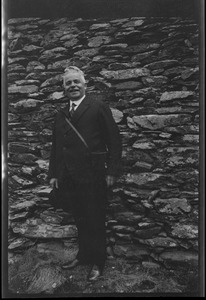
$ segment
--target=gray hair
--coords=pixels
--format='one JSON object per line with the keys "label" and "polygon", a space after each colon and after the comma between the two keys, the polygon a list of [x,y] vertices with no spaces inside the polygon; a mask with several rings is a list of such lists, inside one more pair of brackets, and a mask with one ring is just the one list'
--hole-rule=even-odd
{"label": "gray hair", "polygon": [[64,71],[63,80],[63,84],[65,84],[65,76],[66,78],[67,74],[74,73],[78,73],[81,77],[84,83],[86,83],[85,77],[83,71],[78,68],[79,67],[74,66],[71,66],[67,67]]}

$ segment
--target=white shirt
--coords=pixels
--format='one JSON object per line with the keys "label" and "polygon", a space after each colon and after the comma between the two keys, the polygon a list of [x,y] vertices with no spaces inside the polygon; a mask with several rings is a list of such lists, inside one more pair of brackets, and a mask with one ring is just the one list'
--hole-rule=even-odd
{"label": "white shirt", "polygon": [[73,102],[75,105],[74,110],[78,109],[77,108],[83,100],[85,98],[85,94],[83,97],[78,100],[74,101],[70,100],[70,107],[69,111],[71,111],[72,107]]}

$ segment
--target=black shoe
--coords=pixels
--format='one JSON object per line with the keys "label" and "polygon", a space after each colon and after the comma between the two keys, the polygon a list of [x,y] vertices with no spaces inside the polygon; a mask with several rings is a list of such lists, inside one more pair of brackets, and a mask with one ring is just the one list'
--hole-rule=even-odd
{"label": "black shoe", "polygon": [[89,281],[93,281],[92,282],[97,280],[102,277],[102,273],[103,273],[101,269],[96,265],[93,265],[87,277],[88,282]]}
{"label": "black shoe", "polygon": [[63,269],[72,269],[76,267],[76,266],[80,264],[79,260],[78,259],[74,259],[72,262],[64,264],[61,266]]}

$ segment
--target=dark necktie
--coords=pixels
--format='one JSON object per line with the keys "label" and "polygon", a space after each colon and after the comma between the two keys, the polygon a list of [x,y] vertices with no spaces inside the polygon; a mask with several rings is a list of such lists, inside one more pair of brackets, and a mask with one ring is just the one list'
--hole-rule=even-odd
{"label": "dark necktie", "polygon": [[76,104],[74,103],[72,103],[72,109],[70,110],[70,114],[71,118],[72,118],[75,111]]}

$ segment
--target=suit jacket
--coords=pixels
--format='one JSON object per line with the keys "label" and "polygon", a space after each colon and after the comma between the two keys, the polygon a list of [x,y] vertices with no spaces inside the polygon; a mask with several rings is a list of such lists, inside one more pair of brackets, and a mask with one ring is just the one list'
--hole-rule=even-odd
{"label": "suit jacket", "polygon": [[[64,110],[57,113],[54,124],[49,170],[48,178],[56,178],[60,181],[65,167],[70,174],[80,178],[83,176],[88,177],[92,169],[99,171],[106,171],[108,175],[118,176],[120,171],[121,151],[122,153],[121,139],[118,127],[114,120],[110,109],[107,104],[99,100],[86,96],[75,111],[71,122],[85,139],[90,151],[88,151],[83,143],[72,129],[67,123],[65,119],[65,113],[69,119],[69,105]],[[91,159],[91,153],[95,153],[94,154]],[[103,154],[107,151],[107,155]]]}

